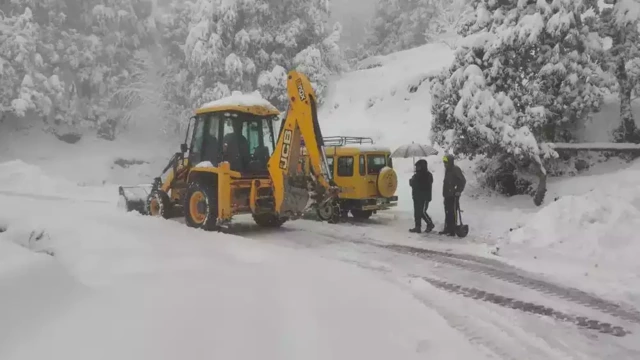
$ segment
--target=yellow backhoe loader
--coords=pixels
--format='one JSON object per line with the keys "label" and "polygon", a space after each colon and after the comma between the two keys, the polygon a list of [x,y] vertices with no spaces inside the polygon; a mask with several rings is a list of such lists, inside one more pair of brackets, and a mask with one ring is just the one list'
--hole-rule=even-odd
{"label": "yellow backhoe loader", "polygon": [[[310,208],[321,209],[328,213],[339,211],[337,201],[339,189],[333,181],[327,162],[322,135],[318,121],[315,92],[306,76],[295,71],[290,71],[287,81],[288,108],[281,123],[276,142],[274,139],[274,127],[280,119],[280,112],[264,99],[251,95],[234,94],[230,97],[207,104],[198,109],[190,120],[185,141],[158,178],[150,185],[120,186],[119,193],[128,211],[135,210],[145,214],[167,218],[184,216],[187,226],[211,230],[227,223],[237,214],[251,214],[258,225],[266,227],[280,227],[286,220],[299,218]],[[312,171],[306,173],[296,165],[301,161],[302,137]]]}

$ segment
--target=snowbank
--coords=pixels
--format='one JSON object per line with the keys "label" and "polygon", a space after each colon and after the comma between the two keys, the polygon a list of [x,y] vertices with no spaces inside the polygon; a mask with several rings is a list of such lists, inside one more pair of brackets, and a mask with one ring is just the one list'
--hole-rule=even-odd
{"label": "snowbank", "polygon": [[[53,200],[60,199],[105,202],[111,202],[116,199],[117,193],[115,188],[109,187],[81,187],[76,184],[62,178],[51,177],[43,173],[41,169],[33,165],[27,164],[20,160],[15,160],[4,163],[0,163],[0,193],[5,195],[34,196]],[[110,195],[109,191],[114,191]]]}
{"label": "snowbank", "polygon": [[551,201],[536,213],[532,215],[523,227],[512,232],[510,239],[511,243],[522,244],[532,247],[542,247],[571,256],[614,262],[634,263],[640,248],[640,187],[637,182],[640,177],[640,162],[636,166],[611,174],[588,176],[581,181],[591,183],[592,188],[580,194],[562,196],[555,201]]}
{"label": "snowbank", "polygon": [[588,173],[573,177],[550,179],[545,205],[535,209],[514,208],[515,216],[504,211],[507,227],[512,227],[513,231],[505,233],[498,242],[502,259],[525,269],[544,274],[609,298],[617,299],[640,305],[640,294],[637,285],[640,280],[640,263],[636,260],[640,247],[640,188],[637,183],[640,178],[640,161],[627,165],[612,161],[594,166]]}
{"label": "snowbank", "polygon": [[[0,349],[8,349],[12,345],[23,341],[31,337],[34,329],[49,320],[55,313],[63,310],[66,305],[81,288],[65,269],[50,256],[44,253],[38,253],[34,238],[38,235],[32,235],[31,231],[25,232],[18,227],[8,226],[9,222],[0,215],[0,224],[8,230],[0,233],[0,291],[1,295],[0,308],[0,317],[2,324],[0,328]],[[0,202],[4,210],[5,199],[0,196]]]}

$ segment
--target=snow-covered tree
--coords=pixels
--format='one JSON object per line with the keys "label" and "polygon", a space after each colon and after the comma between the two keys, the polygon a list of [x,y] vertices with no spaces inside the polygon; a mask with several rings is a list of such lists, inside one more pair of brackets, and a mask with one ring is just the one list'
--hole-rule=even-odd
{"label": "snow-covered tree", "polygon": [[632,101],[640,96],[640,51],[639,47],[640,37],[640,0],[607,0],[606,3],[614,6],[605,8],[600,15],[601,34],[611,38],[612,46],[608,51],[608,65],[617,80],[617,88],[620,104],[621,124],[614,134],[614,139],[619,142],[631,142],[640,143],[640,131],[636,126],[632,110]]}
{"label": "snow-covered tree", "polygon": [[111,98],[119,89],[128,85],[135,66],[133,59],[135,51],[153,42],[151,35],[155,28],[151,13],[152,0],[50,0],[45,1],[15,0],[0,5],[0,69],[3,85],[0,111],[10,110],[23,117],[30,110],[40,115],[52,126],[68,125],[72,127],[99,127],[107,121],[118,121],[127,110],[110,105]]}
{"label": "snow-covered tree", "polygon": [[455,17],[459,18],[462,14],[465,0],[378,0],[374,17],[369,26],[369,35],[366,40],[366,45],[374,54],[386,54],[419,46],[435,40],[454,26]]}
{"label": "snow-covered tree", "polygon": [[43,72],[45,66],[43,57],[37,50],[40,31],[40,27],[35,21],[32,10],[25,7],[19,14],[8,17],[0,13],[0,71],[0,80],[2,84],[0,88],[0,117],[10,112],[22,117],[29,111],[34,111],[41,116],[48,114],[52,107],[53,99],[60,91],[58,78],[53,75],[50,80]]}
{"label": "snow-covered tree", "polygon": [[[433,141],[448,146],[457,153],[473,156],[486,155],[491,158],[507,156],[522,162],[534,163],[541,178],[545,173],[543,158],[557,155],[541,143],[573,140],[574,128],[600,106],[603,95],[604,73],[591,58],[594,34],[581,18],[588,13],[590,3],[582,0],[571,0],[500,2],[492,0],[475,0],[475,14],[461,25],[461,33],[467,36],[456,53],[453,65],[434,78],[432,85]],[[543,200],[544,192],[536,197],[537,204]]]}
{"label": "snow-covered tree", "polygon": [[[287,71],[295,68],[305,73],[311,80],[321,100],[328,75],[342,70],[343,58],[338,44],[340,33],[340,26],[328,30],[326,23],[329,14],[328,1],[324,0],[273,1],[263,0],[238,0],[231,2],[216,0],[174,1],[161,21],[165,46],[169,52],[168,81],[175,85],[166,88],[176,100],[182,93],[182,99],[176,101],[188,108],[225,96],[236,90],[246,92],[258,90],[268,99],[281,108],[286,101],[285,87]],[[182,89],[181,84],[186,84],[187,88],[178,92],[173,89]]]}
{"label": "snow-covered tree", "polygon": [[427,43],[440,42],[445,44],[454,49],[461,37],[458,33],[459,26],[462,22],[469,14],[474,9],[468,5],[468,0],[439,0],[434,2],[436,9],[436,16],[428,22],[428,26],[424,35]]}

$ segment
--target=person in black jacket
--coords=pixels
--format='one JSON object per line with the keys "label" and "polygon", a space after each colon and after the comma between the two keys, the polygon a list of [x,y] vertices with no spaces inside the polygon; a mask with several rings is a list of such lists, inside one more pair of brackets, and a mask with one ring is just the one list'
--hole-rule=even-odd
{"label": "person in black jacket", "polygon": [[466,185],[466,180],[460,168],[454,164],[454,157],[448,154],[443,159],[445,170],[445,174],[443,184],[443,192],[445,215],[445,228],[439,233],[454,236],[457,224],[456,212],[456,208],[459,204],[459,198]]}
{"label": "person in black jacket", "polygon": [[422,220],[424,219],[427,224],[426,232],[430,232],[435,227],[431,219],[427,213],[428,205],[432,198],[432,191],[433,177],[431,173],[428,169],[428,165],[425,159],[419,159],[415,165],[416,172],[410,180],[410,185],[412,188],[412,196],[414,204],[414,213],[415,227],[409,230],[410,232],[417,233],[421,233]]}

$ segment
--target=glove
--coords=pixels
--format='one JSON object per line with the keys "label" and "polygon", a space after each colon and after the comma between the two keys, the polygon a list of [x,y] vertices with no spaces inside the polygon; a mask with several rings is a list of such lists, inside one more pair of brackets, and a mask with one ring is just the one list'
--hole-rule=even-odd
{"label": "glove", "polygon": [[461,192],[455,192],[455,196],[458,197],[462,196],[461,195]]}

